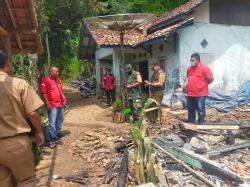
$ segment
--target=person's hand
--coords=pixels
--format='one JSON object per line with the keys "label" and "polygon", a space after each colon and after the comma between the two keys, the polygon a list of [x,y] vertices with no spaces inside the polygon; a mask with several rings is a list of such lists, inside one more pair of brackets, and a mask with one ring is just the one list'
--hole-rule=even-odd
{"label": "person's hand", "polygon": [[35,135],[36,143],[39,145],[43,145],[45,140],[43,132],[37,132]]}
{"label": "person's hand", "polygon": [[46,105],[47,111],[50,112],[51,108],[49,105]]}
{"label": "person's hand", "polygon": [[144,81],[145,86],[149,86],[150,84],[151,83],[147,80]]}
{"label": "person's hand", "polygon": [[129,90],[130,89],[132,88],[128,85],[125,85],[124,87]]}

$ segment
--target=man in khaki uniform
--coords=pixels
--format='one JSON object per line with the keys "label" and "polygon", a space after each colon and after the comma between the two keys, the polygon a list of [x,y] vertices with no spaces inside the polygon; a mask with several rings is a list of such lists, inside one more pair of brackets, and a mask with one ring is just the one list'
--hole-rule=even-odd
{"label": "man in khaki uniform", "polygon": [[31,122],[36,131],[36,140],[39,145],[44,144],[44,137],[42,129],[40,115],[35,111],[44,104],[43,103],[34,90],[25,80],[9,76],[12,68],[12,64],[7,54],[0,50],[0,101],[1,105],[0,114],[0,187],[12,187],[16,182],[18,187],[34,187],[36,182],[35,175],[35,169],[31,146],[31,141],[28,134],[31,130],[27,120]]}
{"label": "man in khaki uniform", "polygon": [[159,105],[159,117],[161,122],[162,120],[162,118],[161,105],[164,94],[165,86],[165,73],[160,67],[157,62],[153,62],[151,65],[150,69],[153,71],[153,74],[151,78],[151,81],[145,80],[147,81],[144,81],[145,86],[148,86],[151,94],[150,98],[151,97],[157,101]]}
{"label": "man in khaki uniform", "polygon": [[159,104],[160,105],[161,105],[164,94],[165,84],[165,73],[160,67],[157,62],[153,62],[151,65],[150,69],[153,71],[153,74],[151,78],[151,81],[145,80],[144,82],[145,86],[148,86],[151,92],[151,97],[156,100]]}

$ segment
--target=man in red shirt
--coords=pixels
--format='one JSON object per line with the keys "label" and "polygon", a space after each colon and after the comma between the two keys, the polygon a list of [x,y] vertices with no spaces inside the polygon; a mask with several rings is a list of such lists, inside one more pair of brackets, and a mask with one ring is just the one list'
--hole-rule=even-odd
{"label": "man in red shirt", "polygon": [[49,76],[46,76],[42,81],[40,89],[44,96],[44,100],[48,111],[49,117],[49,126],[47,136],[48,142],[51,147],[54,147],[55,145],[58,141],[61,136],[60,132],[62,125],[62,124],[64,117],[64,106],[66,103],[66,99],[63,93],[62,86],[62,82],[59,78],[59,69],[56,67],[51,67],[50,69]]}
{"label": "man in red shirt", "polygon": [[188,99],[188,122],[193,123],[195,123],[196,117],[196,110],[198,113],[198,123],[202,125],[205,121],[206,112],[205,111],[205,102],[206,98],[208,95],[208,84],[212,83],[213,81],[213,75],[210,69],[205,65],[200,62],[200,55],[197,53],[195,53],[191,55],[191,67],[188,68],[187,73],[187,82],[186,86]]}
{"label": "man in red shirt", "polygon": [[106,73],[103,77],[102,75],[102,86],[105,91],[105,92],[107,99],[108,104],[111,104],[111,100],[113,103],[115,100],[115,81],[116,81],[114,76],[115,75],[111,74],[111,70],[110,68],[106,68]]}

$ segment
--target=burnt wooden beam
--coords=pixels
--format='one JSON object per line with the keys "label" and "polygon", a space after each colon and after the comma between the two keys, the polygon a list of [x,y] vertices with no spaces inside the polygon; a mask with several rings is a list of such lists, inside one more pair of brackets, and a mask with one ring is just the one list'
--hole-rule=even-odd
{"label": "burnt wooden beam", "polygon": [[117,183],[117,187],[125,187],[126,185],[127,176],[128,170],[128,161],[129,153],[127,149],[124,152],[123,157],[121,163],[120,169],[119,171]]}
{"label": "burnt wooden beam", "polygon": [[242,178],[237,175],[237,174],[230,170],[223,169],[223,168],[220,164],[206,158],[202,155],[197,154],[191,151],[181,148],[174,148],[175,150],[184,154],[198,161],[202,164],[202,169],[207,172],[213,174],[217,174],[215,175],[219,176],[224,179],[233,182],[243,183],[243,182]]}
{"label": "burnt wooden beam", "polygon": [[219,155],[223,153],[229,152],[241,149],[248,148],[250,147],[250,142],[244,142],[246,143],[237,144],[226,146],[225,146],[218,148],[210,150],[206,152],[206,155],[213,156]]}

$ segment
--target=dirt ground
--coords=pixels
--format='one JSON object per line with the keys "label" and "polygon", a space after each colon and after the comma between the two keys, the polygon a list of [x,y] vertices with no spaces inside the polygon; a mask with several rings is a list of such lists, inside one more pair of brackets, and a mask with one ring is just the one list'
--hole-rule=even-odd
{"label": "dirt ground", "polygon": [[[98,182],[101,183],[99,178],[95,178],[95,173],[98,173],[99,167],[93,157],[96,156],[95,150],[100,147],[94,147],[86,148],[84,143],[83,137],[90,134],[100,137],[100,143],[103,148],[108,149],[111,153],[114,149],[114,140],[128,135],[128,125],[124,124],[116,124],[112,123],[112,109],[108,108],[104,109],[96,105],[95,98],[81,99],[78,90],[67,87],[65,89],[65,94],[68,99],[68,107],[69,111],[65,116],[62,132],[68,134],[62,140],[61,145],[58,145],[55,149],[45,148],[45,156],[38,166],[37,176],[40,182],[39,186],[71,187],[80,186],[96,186]],[[87,185],[81,185],[71,182],[65,182],[65,176],[74,175],[84,171],[90,172],[93,177],[90,177]],[[84,144],[81,149],[77,149],[80,144]],[[49,168],[45,166],[49,164]]]}

